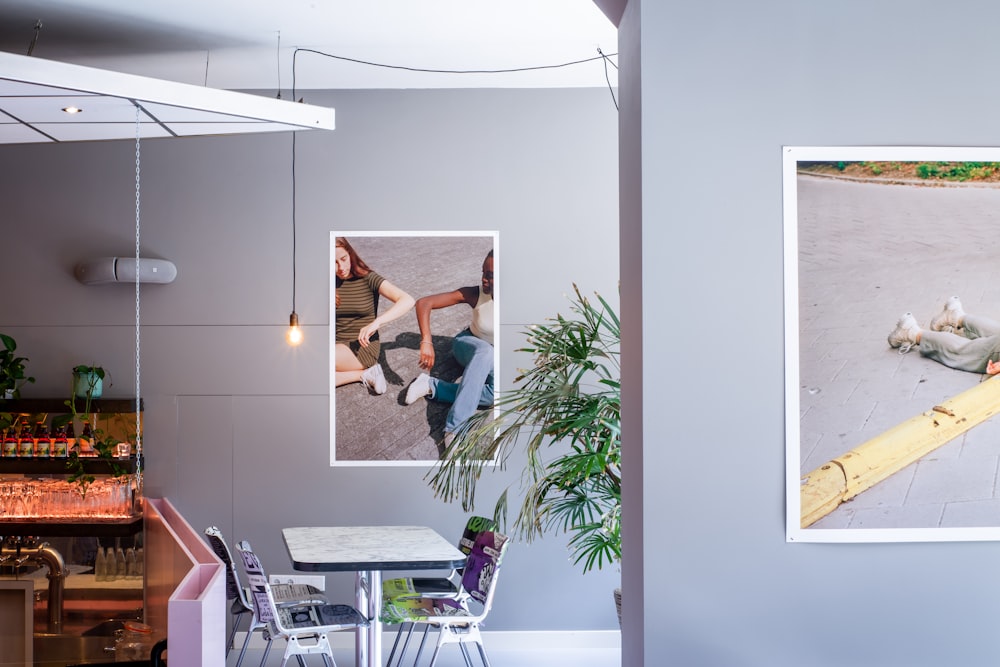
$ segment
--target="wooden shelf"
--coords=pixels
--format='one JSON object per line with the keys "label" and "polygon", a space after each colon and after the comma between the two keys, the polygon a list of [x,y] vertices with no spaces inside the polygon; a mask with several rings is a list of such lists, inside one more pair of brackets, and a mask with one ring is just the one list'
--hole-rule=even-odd
{"label": "wooden shelf", "polygon": [[0,536],[25,536],[48,537],[60,536],[71,537],[129,537],[141,532],[143,525],[143,519],[142,514],[131,518],[97,521],[89,521],[85,519],[78,519],[59,521],[46,521],[42,520],[24,521],[0,521]]}
{"label": "wooden shelf", "polygon": [[[65,475],[74,471],[67,469],[68,458],[6,458],[0,458],[0,474],[55,475]],[[96,457],[85,457],[79,458],[85,473],[90,474],[113,475],[112,464],[128,473],[133,473],[137,464],[134,456],[128,459],[107,459]]]}
{"label": "wooden shelf", "polygon": [[[66,414],[72,412],[66,404],[67,398],[21,398],[17,399],[0,399],[0,412],[27,414],[51,413],[60,414]],[[109,414],[120,413],[135,413],[135,398],[102,398],[91,400],[91,413]],[[85,400],[77,398],[75,407],[79,410],[84,409]],[[144,402],[140,398],[139,405],[139,412],[144,410]]]}

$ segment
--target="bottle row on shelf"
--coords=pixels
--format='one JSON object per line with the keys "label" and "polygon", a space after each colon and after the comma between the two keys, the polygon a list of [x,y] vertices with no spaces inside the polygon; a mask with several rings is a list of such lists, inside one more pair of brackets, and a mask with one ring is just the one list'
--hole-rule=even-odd
{"label": "bottle row on shelf", "polygon": [[94,568],[94,572],[96,581],[110,581],[134,578],[142,578],[144,570],[144,556],[142,547],[135,548],[129,547],[126,551],[119,547],[113,550],[110,546],[105,550],[98,545]]}
{"label": "bottle row on shelf", "polygon": [[[29,422],[22,423],[20,429],[10,427],[3,433],[0,457],[5,458],[39,459],[64,458],[74,455],[81,457],[98,457],[98,452],[94,445],[94,439],[89,422],[84,422],[80,436],[76,436],[73,422],[62,425],[54,426],[51,430],[45,422],[41,421],[32,426]],[[113,453],[119,458],[128,458],[131,454],[131,445],[125,441],[117,444],[117,450]]]}

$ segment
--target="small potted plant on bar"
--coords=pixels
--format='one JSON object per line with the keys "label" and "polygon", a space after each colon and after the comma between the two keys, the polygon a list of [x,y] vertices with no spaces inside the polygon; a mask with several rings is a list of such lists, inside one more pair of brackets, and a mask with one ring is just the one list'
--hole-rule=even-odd
{"label": "small potted plant on bar", "polygon": [[[513,524],[514,532],[528,542],[546,532],[570,533],[569,549],[584,572],[621,562],[621,531],[620,323],[612,307],[598,295],[597,306],[581,295],[575,284],[570,317],[558,316],[526,330],[527,345],[518,351],[531,353],[535,365],[521,372],[514,389],[500,394],[493,410],[478,411],[458,432],[429,477],[435,495],[448,501],[460,499],[466,512],[473,509],[476,486],[484,467],[495,461],[503,470],[514,452],[522,449],[525,460],[520,478],[520,508]],[[496,502],[493,514],[499,522],[506,523],[509,487]]]}
{"label": "small potted plant on bar", "polygon": [[88,399],[96,399],[102,397],[103,387],[103,383],[106,373],[102,367],[93,365],[78,365],[73,368],[73,396]]}
{"label": "small potted plant on bar", "polygon": [[18,398],[20,394],[20,388],[26,382],[34,382],[36,378],[25,376],[25,362],[29,360],[25,357],[16,356],[15,351],[17,346],[14,338],[5,334],[0,334],[0,341],[2,345],[0,349],[0,399]]}

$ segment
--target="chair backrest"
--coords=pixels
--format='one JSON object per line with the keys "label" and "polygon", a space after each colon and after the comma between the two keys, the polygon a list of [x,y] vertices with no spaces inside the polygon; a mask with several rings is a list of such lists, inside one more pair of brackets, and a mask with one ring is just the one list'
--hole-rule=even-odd
{"label": "chair backrest", "polygon": [[244,540],[237,543],[236,548],[240,552],[241,562],[249,584],[251,602],[258,620],[268,625],[273,634],[281,634],[275,623],[275,614],[272,601],[268,589],[268,582],[261,561],[253,551],[248,541]]}
{"label": "chair backrest", "polygon": [[229,548],[220,530],[214,526],[209,526],[204,532],[206,539],[215,553],[225,565],[227,577],[227,600],[239,599],[247,609],[251,609],[251,603],[245,596],[245,591],[240,583],[235,563]]}
{"label": "chair backrest", "polygon": [[468,556],[465,565],[462,580],[463,587],[472,598],[484,605],[484,613],[490,608],[502,559],[509,544],[509,538],[501,533],[493,531],[484,531],[478,535]]}
{"label": "chair backrest", "polygon": [[478,535],[486,531],[495,531],[497,528],[497,523],[492,519],[479,516],[472,516],[468,520],[458,546],[459,550],[468,555],[471,551]]}

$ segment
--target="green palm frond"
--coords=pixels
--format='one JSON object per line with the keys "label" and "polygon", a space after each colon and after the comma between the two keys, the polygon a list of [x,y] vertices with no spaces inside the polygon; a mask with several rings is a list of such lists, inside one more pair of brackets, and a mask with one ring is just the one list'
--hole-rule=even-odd
{"label": "green palm frond", "polygon": [[[434,470],[427,474],[436,496],[448,502],[460,501],[466,511],[474,510],[476,487],[485,467],[495,465],[504,471],[515,452],[522,452],[525,459],[517,489],[521,498],[512,531],[527,542],[550,531],[572,534],[568,546],[584,572],[620,561],[621,461],[620,394],[620,320],[607,301],[597,294],[597,307],[581,295],[575,284],[570,317],[561,315],[526,330],[526,345],[518,350],[532,355],[534,365],[515,378],[516,388],[498,395],[493,410],[479,412],[464,424]],[[505,527],[512,488],[507,488],[495,503],[494,516]]]}

